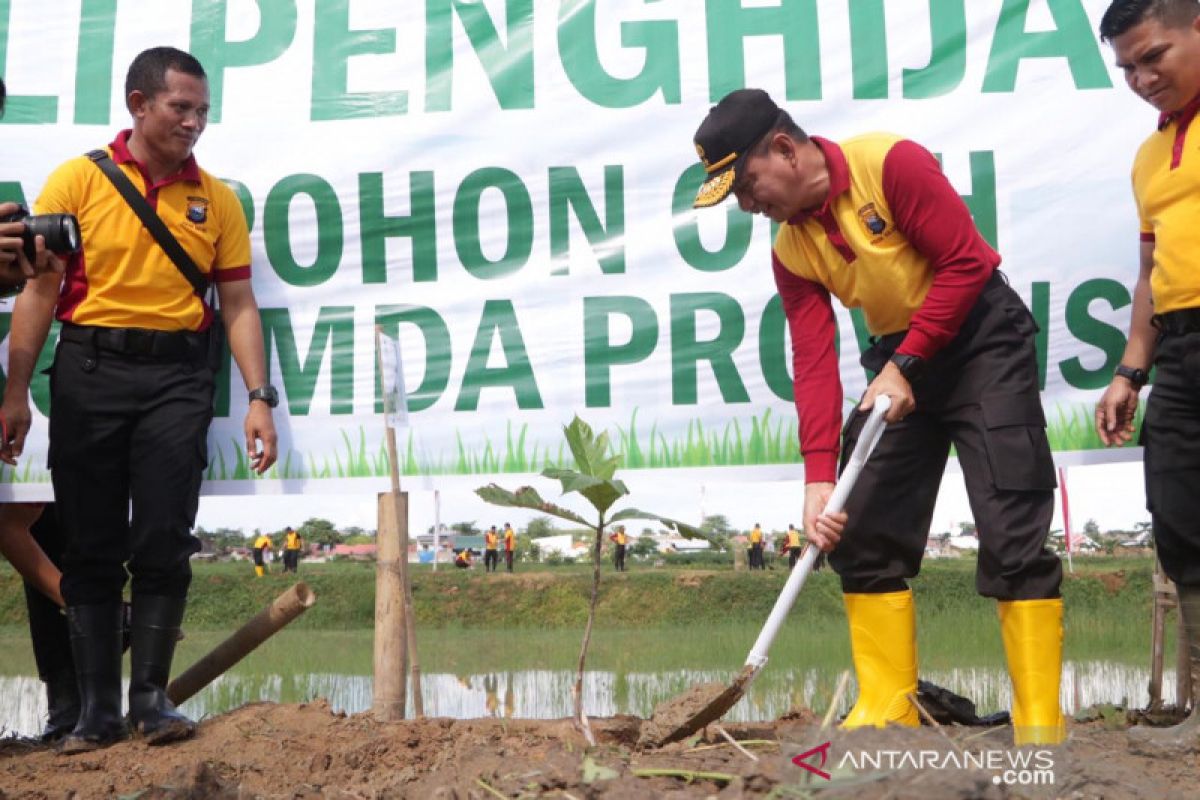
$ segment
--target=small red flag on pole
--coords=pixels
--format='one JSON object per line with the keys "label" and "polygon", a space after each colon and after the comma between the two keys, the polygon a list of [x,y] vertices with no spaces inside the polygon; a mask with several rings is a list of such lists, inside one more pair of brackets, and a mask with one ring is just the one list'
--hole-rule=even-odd
{"label": "small red flag on pole", "polygon": [[1064,540],[1064,544],[1068,560],[1069,567],[1073,570],[1073,565],[1071,562],[1071,555],[1074,543],[1072,539],[1069,504],[1067,481],[1065,468],[1058,467],[1059,484],[1061,493]]}

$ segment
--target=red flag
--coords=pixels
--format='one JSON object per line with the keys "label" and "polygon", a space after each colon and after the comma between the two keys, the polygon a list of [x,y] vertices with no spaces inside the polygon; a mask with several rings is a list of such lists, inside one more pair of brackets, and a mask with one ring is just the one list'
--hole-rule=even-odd
{"label": "red flag", "polygon": [[1070,521],[1068,493],[1065,469],[1059,466],[1058,471],[1062,502],[1062,509],[1064,536],[1064,543],[1067,553],[1072,552],[1072,539]]}

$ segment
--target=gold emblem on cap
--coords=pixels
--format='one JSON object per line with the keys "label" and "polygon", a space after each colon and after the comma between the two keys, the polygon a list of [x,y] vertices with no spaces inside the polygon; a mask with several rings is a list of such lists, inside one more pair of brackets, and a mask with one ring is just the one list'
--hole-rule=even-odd
{"label": "gold emblem on cap", "polygon": [[695,199],[693,207],[698,208],[710,207],[719,203],[727,197],[735,181],[735,169],[731,169],[706,181],[701,187]]}

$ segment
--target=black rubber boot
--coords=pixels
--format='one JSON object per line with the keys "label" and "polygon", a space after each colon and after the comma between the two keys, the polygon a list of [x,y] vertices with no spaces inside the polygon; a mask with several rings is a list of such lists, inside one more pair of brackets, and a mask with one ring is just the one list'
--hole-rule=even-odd
{"label": "black rubber boot", "polygon": [[41,743],[52,744],[57,743],[73,731],[79,721],[81,709],[81,703],[76,676],[74,670],[64,670],[55,674],[42,678],[46,689],[48,712],[46,726],[40,736]]}
{"label": "black rubber boot", "polygon": [[197,725],[177,711],[166,695],[166,687],[187,598],[152,595],[134,595],[131,622],[131,671],[129,693],[129,717],[135,731],[141,734],[149,745],[160,745],[193,737]]}
{"label": "black rubber boot", "polygon": [[78,723],[63,741],[61,752],[68,754],[86,752],[106,747],[127,737],[127,729],[121,714],[121,603],[67,607],[71,649],[75,664],[81,707]]}

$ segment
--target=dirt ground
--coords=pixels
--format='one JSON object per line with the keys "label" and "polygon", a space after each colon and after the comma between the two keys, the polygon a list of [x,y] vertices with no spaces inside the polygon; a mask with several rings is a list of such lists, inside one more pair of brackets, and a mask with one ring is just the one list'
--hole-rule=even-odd
{"label": "dirt ground", "polygon": [[[1011,729],[825,730],[810,712],[771,722],[727,725],[724,732],[745,745],[742,753],[711,727],[696,738],[648,752],[635,749],[644,720],[630,717],[591,720],[599,745],[589,749],[568,720],[424,719],[381,724],[368,713],[346,717],[321,702],[301,705],[253,704],[203,722],[196,740],[157,749],[132,740],[95,753],[69,757],[9,740],[0,745],[0,798],[254,798],[431,798],[435,800],[493,800],[497,798],[852,798],[859,800],[882,798],[1195,798],[1200,777],[1197,755],[1153,759],[1130,752],[1124,731],[1111,720],[1073,725],[1068,744],[1046,751],[1010,749]],[[1028,758],[1026,769],[1004,774],[1016,753]],[[796,755],[829,778],[793,762]]]}

